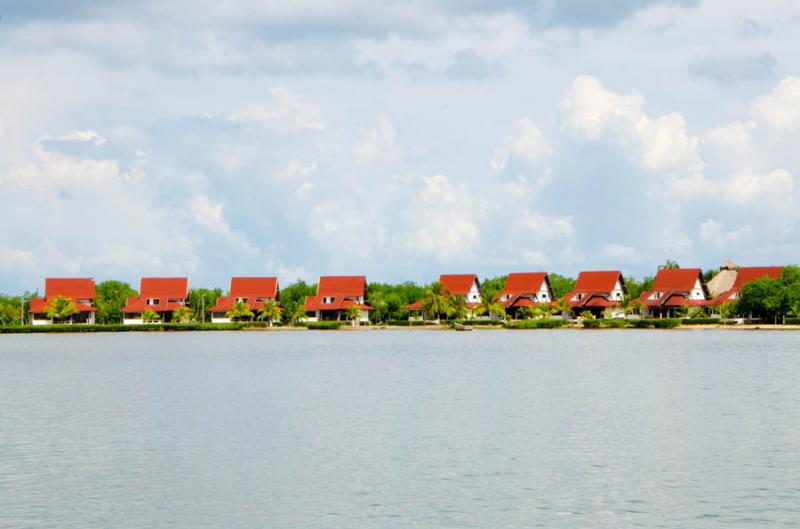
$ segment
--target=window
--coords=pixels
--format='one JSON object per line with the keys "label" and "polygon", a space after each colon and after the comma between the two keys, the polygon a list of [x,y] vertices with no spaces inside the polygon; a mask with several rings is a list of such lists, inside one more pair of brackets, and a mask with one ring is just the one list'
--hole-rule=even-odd
{"label": "window", "polygon": [[323,303],[326,304],[331,304],[334,302],[335,298],[334,296],[327,296],[323,297]]}
{"label": "window", "polygon": [[246,303],[248,302],[248,298],[246,297],[239,297],[235,298],[235,300],[236,303],[243,302],[241,303]]}
{"label": "window", "polygon": [[157,305],[160,303],[160,299],[158,298],[147,298],[146,303],[148,306]]}

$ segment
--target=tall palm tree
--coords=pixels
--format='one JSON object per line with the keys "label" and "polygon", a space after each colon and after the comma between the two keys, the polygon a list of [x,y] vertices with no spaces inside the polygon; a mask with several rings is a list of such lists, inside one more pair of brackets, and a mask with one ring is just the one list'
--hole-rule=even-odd
{"label": "tall palm tree", "polygon": [[735,307],[734,303],[729,302],[725,302],[718,306],[718,311],[720,315],[720,319],[724,321],[730,318],[734,313]]}
{"label": "tall palm tree", "polygon": [[481,297],[481,301],[478,307],[475,308],[475,313],[479,315],[485,314],[491,317],[492,314],[496,314],[501,319],[505,319],[506,315],[505,307],[497,301],[495,297],[490,294],[486,295],[482,293]]}
{"label": "tall palm tree", "polygon": [[351,321],[353,327],[357,326],[359,319],[361,315],[361,308],[357,305],[353,304],[346,309],[346,314],[347,318]]}
{"label": "tall palm tree", "polygon": [[141,317],[143,323],[152,323],[160,321],[160,317],[158,313],[150,309],[146,309],[142,312]]}
{"label": "tall palm tree", "polygon": [[468,312],[468,308],[463,296],[451,295],[446,299],[446,306],[448,310],[448,315],[451,319],[458,320],[462,320],[466,318]]}
{"label": "tall palm tree", "polygon": [[425,295],[422,300],[421,306],[423,313],[429,317],[432,317],[438,321],[441,315],[447,313],[448,303],[446,292],[440,281],[435,282],[426,290]]}
{"label": "tall palm tree", "polygon": [[306,313],[305,308],[302,303],[297,303],[293,311],[290,315],[290,319],[292,324],[296,324],[302,321],[306,318]]}
{"label": "tall palm tree", "polygon": [[79,310],[75,302],[71,298],[59,295],[52,299],[45,308],[45,312],[46,316],[55,322],[62,322],[79,312]]}
{"label": "tall palm tree", "polygon": [[565,297],[561,297],[563,298],[559,298],[552,302],[551,306],[559,313],[561,314],[562,318],[566,319],[567,313],[571,311],[572,307],[571,306]]}
{"label": "tall palm tree", "polygon": [[537,317],[538,313],[535,306],[523,306],[518,310],[518,314],[524,319],[528,320],[529,319],[533,319]]}
{"label": "tall palm tree", "polygon": [[788,316],[792,318],[800,318],[800,301],[797,301],[793,303],[788,312]]}
{"label": "tall palm tree", "polygon": [[234,321],[239,321],[243,319],[252,319],[254,315],[248,304],[241,300],[235,302],[233,306],[230,310],[226,312],[226,317]]}
{"label": "tall palm tree", "polygon": [[260,321],[267,320],[269,328],[273,326],[273,321],[278,320],[281,316],[281,312],[277,303],[273,300],[269,300],[264,303],[263,308],[259,311],[258,320]]}
{"label": "tall palm tree", "polygon": [[190,321],[192,314],[192,310],[188,307],[182,306],[173,311],[172,316],[172,321],[178,323],[182,323]]}

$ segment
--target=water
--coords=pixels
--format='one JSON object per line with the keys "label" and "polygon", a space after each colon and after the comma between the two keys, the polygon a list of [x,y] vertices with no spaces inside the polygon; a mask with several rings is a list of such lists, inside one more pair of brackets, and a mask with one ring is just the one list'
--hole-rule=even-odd
{"label": "water", "polygon": [[408,331],[367,332],[215,333],[0,336],[0,528],[19,528],[440,528],[798,527],[800,519],[800,334],[788,332],[728,331],[623,331],[444,332]]}

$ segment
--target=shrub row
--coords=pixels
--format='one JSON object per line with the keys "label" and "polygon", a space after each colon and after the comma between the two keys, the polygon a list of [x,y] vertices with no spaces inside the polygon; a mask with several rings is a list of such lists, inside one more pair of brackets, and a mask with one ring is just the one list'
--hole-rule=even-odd
{"label": "shrub row", "polygon": [[555,320],[551,319],[541,319],[539,320],[532,320],[510,321],[505,323],[504,327],[508,329],[546,329],[559,328],[564,325],[564,320],[559,319]]}
{"label": "shrub row", "polygon": [[785,324],[790,325],[800,325],[800,318],[786,318],[784,322]]}
{"label": "shrub row", "polygon": [[337,321],[319,321],[317,322],[307,322],[303,324],[307,329],[314,330],[336,330],[340,328],[343,322]]}
{"label": "shrub row", "polygon": [[0,327],[0,334],[21,333],[25,334],[36,333],[85,333],[108,332],[154,332],[207,331],[240,330],[246,325],[240,323],[224,323],[220,324],[202,323],[187,323],[183,324],[175,323],[161,324],[128,325],[118,324],[105,324],[85,325],[81,324],[69,325],[60,325],[12,326]]}
{"label": "shrub row", "polygon": [[493,320],[482,319],[480,320],[460,320],[457,322],[465,325],[476,326],[482,326],[503,325],[503,321]]}
{"label": "shrub row", "polygon": [[423,326],[426,324],[424,321],[416,320],[388,320],[385,324],[392,326]]}
{"label": "shrub row", "polygon": [[721,324],[722,320],[719,318],[685,318],[680,320],[682,324],[691,325],[714,325]]}

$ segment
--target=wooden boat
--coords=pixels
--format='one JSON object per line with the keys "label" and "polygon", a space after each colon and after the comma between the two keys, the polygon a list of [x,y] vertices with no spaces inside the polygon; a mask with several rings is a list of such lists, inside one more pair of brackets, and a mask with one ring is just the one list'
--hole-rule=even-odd
{"label": "wooden boat", "polygon": [[467,325],[466,325],[459,323],[454,323],[454,330],[459,331],[472,331],[474,327]]}

